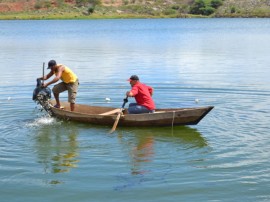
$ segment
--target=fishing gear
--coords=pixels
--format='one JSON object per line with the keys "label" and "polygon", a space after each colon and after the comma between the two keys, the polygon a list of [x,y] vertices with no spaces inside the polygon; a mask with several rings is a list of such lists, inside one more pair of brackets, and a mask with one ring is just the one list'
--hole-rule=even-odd
{"label": "fishing gear", "polygon": [[37,79],[37,83],[36,87],[33,92],[33,95],[32,100],[34,100],[37,104],[41,105],[44,110],[50,115],[52,115],[51,107],[49,101],[51,97],[51,89],[48,87],[44,88],[42,84],[41,79]]}

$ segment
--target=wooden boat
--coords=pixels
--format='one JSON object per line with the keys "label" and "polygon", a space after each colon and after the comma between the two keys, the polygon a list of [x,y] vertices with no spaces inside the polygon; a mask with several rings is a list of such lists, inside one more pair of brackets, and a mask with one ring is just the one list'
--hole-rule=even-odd
{"label": "wooden boat", "polygon": [[[126,109],[122,114],[118,124],[120,126],[160,126],[183,125],[195,125],[199,123],[207,114],[209,112],[213,109],[213,106],[209,106],[205,107],[185,108],[156,109],[155,113],[133,114],[128,114]],[[80,104],[76,104],[75,111],[71,112],[70,107],[68,102],[61,102],[61,106],[64,108],[59,108],[51,107],[52,116],[62,119],[73,121],[84,122],[94,124],[112,126],[114,123],[118,113],[120,109],[108,107],[96,106],[92,106]],[[50,105],[54,106],[55,102],[50,100]]]}

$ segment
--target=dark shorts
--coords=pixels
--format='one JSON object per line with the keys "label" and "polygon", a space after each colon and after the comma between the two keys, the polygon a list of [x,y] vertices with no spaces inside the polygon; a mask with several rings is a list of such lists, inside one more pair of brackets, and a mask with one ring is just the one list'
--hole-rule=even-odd
{"label": "dark shorts", "polygon": [[79,84],[78,80],[77,80],[73,83],[68,83],[68,84],[63,82],[59,83],[54,86],[52,90],[53,92],[54,93],[59,94],[67,90],[68,90],[68,102],[73,103],[75,103],[77,93]]}

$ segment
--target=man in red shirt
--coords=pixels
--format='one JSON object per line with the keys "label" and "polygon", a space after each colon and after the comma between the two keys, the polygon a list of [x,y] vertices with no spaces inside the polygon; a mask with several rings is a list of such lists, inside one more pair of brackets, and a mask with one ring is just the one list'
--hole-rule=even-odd
{"label": "man in red shirt", "polygon": [[131,97],[135,97],[136,103],[132,103],[129,105],[128,112],[131,114],[150,113],[153,113],[155,109],[155,105],[153,100],[152,98],[153,92],[153,88],[144,84],[139,81],[139,77],[136,75],[132,75],[128,81],[129,81],[132,88],[130,91],[127,91],[126,96]]}

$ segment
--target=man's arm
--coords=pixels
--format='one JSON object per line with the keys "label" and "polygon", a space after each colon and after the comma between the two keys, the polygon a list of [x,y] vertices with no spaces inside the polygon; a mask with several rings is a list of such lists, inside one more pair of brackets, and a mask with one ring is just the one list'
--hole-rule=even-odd
{"label": "man's arm", "polygon": [[36,79],[46,80],[50,78],[53,74],[53,72],[51,70],[47,75],[43,77],[43,76]]}
{"label": "man's arm", "polygon": [[137,95],[138,93],[138,87],[137,86],[133,86],[131,90],[126,92],[126,96],[131,97],[133,97]]}
{"label": "man's arm", "polygon": [[132,92],[131,91],[127,91],[126,94],[126,96],[131,97],[133,97],[134,96]]}
{"label": "man's arm", "polygon": [[[64,70],[64,67],[62,66],[58,68],[58,70],[57,74],[54,79],[47,83],[43,85],[45,88],[50,85],[57,82],[61,77]],[[53,74],[52,70],[48,75],[52,73]]]}
{"label": "man's arm", "polygon": [[151,96],[153,95],[154,89],[152,87],[148,86],[148,89]]}

